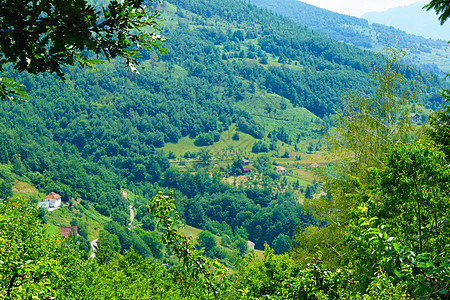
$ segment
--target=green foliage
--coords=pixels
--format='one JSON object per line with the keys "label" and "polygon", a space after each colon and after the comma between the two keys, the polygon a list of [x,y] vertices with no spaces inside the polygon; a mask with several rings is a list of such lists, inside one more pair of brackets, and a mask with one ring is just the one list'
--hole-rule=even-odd
{"label": "green foliage", "polygon": [[112,234],[105,230],[100,230],[99,235],[99,240],[102,246],[111,251],[119,253],[121,250],[121,245],[119,239],[117,235]]}
{"label": "green foliage", "polygon": [[239,117],[237,124],[237,129],[245,133],[249,134],[255,138],[261,139],[264,135],[264,128],[258,124],[252,119],[245,118],[243,117]]}
{"label": "green foliage", "polygon": [[236,156],[231,166],[231,168],[230,173],[234,175],[241,175],[243,171],[242,170],[242,169],[244,165],[243,158],[240,156]]}
{"label": "green foliage", "polygon": [[[108,60],[118,56],[125,58],[127,64],[132,70],[136,70],[137,57],[141,47],[148,50],[155,48],[162,52],[161,43],[163,39],[158,35],[159,11],[151,12],[148,6],[143,5],[143,1],[111,1],[106,8],[97,11],[84,0],[67,3],[63,1],[43,1],[39,3],[30,4],[25,1],[1,3],[0,14],[2,20],[0,30],[0,47],[3,57],[1,61],[0,69],[2,73],[4,64],[12,63],[19,72],[26,71],[33,74],[45,72],[55,72],[60,78],[64,78],[63,66],[78,64],[82,66],[90,66],[101,61],[89,58],[85,51],[92,51],[98,56]],[[0,84],[0,96],[2,100],[8,99],[14,102],[14,97],[23,96],[24,90],[20,85],[2,77]],[[151,32],[147,32],[149,28],[153,28]]]}
{"label": "green foliage", "polygon": [[351,293],[348,287],[351,282],[350,274],[346,271],[340,270],[333,272],[327,269],[319,259],[315,259],[315,262],[303,268],[299,263],[294,260],[290,259],[288,255],[275,256],[272,249],[266,244],[264,254],[264,259],[260,261],[252,261],[242,269],[237,278],[236,288],[243,294],[245,294],[245,299],[261,299],[265,298],[286,299],[339,299],[348,297]]}
{"label": "green foliage", "polygon": [[432,139],[440,150],[444,152],[448,160],[450,159],[450,106],[447,105],[442,108],[432,113],[427,119],[428,125],[425,129],[426,134]]}
{"label": "green foliage", "polygon": [[268,146],[265,142],[261,141],[256,141],[252,147],[252,151],[253,153],[257,153],[268,152],[269,151],[269,147]]}
{"label": "green foliage", "polygon": [[450,240],[450,200],[449,188],[450,176],[447,162],[442,154],[434,150],[427,144],[404,145],[400,144],[393,148],[387,159],[386,168],[375,173],[377,190],[374,194],[374,200],[377,204],[377,216],[389,229],[402,244],[417,253],[427,252],[432,254],[433,259],[447,259],[446,254]]}
{"label": "green foliage", "polygon": [[14,202],[7,200],[0,200],[0,262],[0,298],[28,298],[32,295],[43,297],[54,297],[58,293],[54,288],[55,282],[64,280],[66,267],[63,261],[59,259],[60,255],[66,257],[68,262],[72,259],[77,259],[78,255],[71,247],[67,247],[55,236],[49,236],[37,218],[38,208],[27,201],[22,199],[18,199]]}
{"label": "green foliage", "polygon": [[273,248],[275,253],[278,254],[282,254],[288,252],[290,248],[290,241],[288,236],[284,234],[280,233],[277,237],[273,242]]}
{"label": "green foliage", "polygon": [[450,278],[450,270],[448,262],[448,252],[438,259],[428,252],[414,251],[402,242],[402,238],[396,238],[396,231],[383,224],[384,220],[380,220],[375,216],[370,215],[373,211],[367,206],[361,206],[355,214],[354,222],[349,226],[349,234],[347,242],[350,248],[355,250],[349,258],[354,269],[355,281],[361,294],[366,291],[371,295],[382,295],[382,299],[390,299],[394,296],[400,296],[408,298],[425,298],[436,299],[440,296],[444,298],[448,297],[448,282]]}
{"label": "green foliage", "polygon": [[204,248],[205,253],[210,255],[212,252],[217,246],[217,244],[214,235],[210,232],[206,230],[205,230],[201,232],[200,233],[197,240],[197,241],[200,247],[200,248]]}
{"label": "green foliage", "polygon": [[344,109],[337,115],[336,133],[331,138],[333,149],[349,156],[349,160],[355,160],[355,163],[348,163],[349,173],[355,174],[363,180],[365,175],[354,172],[365,172],[367,167],[380,165],[388,151],[389,147],[399,142],[407,142],[414,138],[414,133],[409,116],[411,109],[411,105],[416,98],[417,87],[413,86],[404,89],[405,77],[401,74],[400,61],[405,54],[392,49],[386,49],[384,63],[380,66],[374,66],[372,75],[375,92],[372,97],[358,92],[352,92],[344,97]]}
{"label": "green foliage", "polygon": [[214,142],[214,137],[211,132],[207,133],[202,133],[199,135],[198,136],[194,142],[195,145],[198,146],[208,146],[213,144]]}
{"label": "green foliage", "polygon": [[142,223],[141,228],[148,231],[152,231],[155,230],[156,226],[156,222],[155,221],[152,217],[151,215],[147,214],[142,218]]}
{"label": "green foliage", "polygon": [[6,199],[9,197],[13,196],[12,187],[13,186],[12,183],[2,179],[0,179],[0,198]]}
{"label": "green foliage", "polygon": [[161,240],[170,247],[172,251],[182,263],[183,266],[194,281],[193,284],[202,286],[206,285],[209,289],[202,291],[215,296],[216,300],[220,292],[219,290],[222,278],[226,274],[226,270],[218,261],[211,261],[203,256],[194,246],[191,236],[187,237],[183,234],[177,231],[176,226],[182,225],[174,203],[174,198],[170,195],[166,196],[161,193],[152,198],[152,202],[150,206],[152,215],[158,220],[158,226],[164,226],[164,230],[161,235]]}
{"label": "green foliage", "polygon": [[[409,117],[411,110],[411,104],[416,98],[418,86],[405,86],[406,78],[402,75],[400,61],[405,53],[390,49],[386,49],[382,65],[374,65],[372,73],[374,91],[373,95],[353,91],[344,96],[344,108],[338,112],[336,119],[336,130],[329,136],[332,161],[328,167],[318,171],[326,183],[325,189],[330,196],[313,200],[311,208],[317,218],[329,225],[323,230],[332,230],[343,231],[337,227],[345,227],[349,219],[349,211],[360,203],[354,198],[344,197],[348,193],[358,192],[359,183],[366,184],[374,179],[368,172],[370,167],[379,167],[384,165],[393,145],[413,141],[417,138],[416,130]],[[339,255],[343,244],[339,243],[328,247],[339,247],[325,253]],[[339,257],[326,257],[325,260],[329,259],[335,261]],[[306,196],[311,197],[311,188]]]}
{"label": "green foliage", "polygon": [[161,259],[163,255],[163,252],[162,252],[164,245],[161,243],[159,235],[157,232],[146,232],[138,228],[137,231],[142,240],[144,241],[149,248],[154,258]]}
{"label": "green foliage", "polygon": [[442,26],[445,22],[450,16],[450,4],[448,0],[431,0],[431,2],[424,7],[428,10],[434,9],[436,13],[436,14],[440,15],[439,19]]}

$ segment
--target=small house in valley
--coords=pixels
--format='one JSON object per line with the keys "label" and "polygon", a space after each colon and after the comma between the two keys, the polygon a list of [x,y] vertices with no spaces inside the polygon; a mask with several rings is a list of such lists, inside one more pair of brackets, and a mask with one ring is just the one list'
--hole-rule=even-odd
{"label": "small house in valley", "polygon": [[42,202],[38,202],[38,207],[41,207],[49,211],[55,210],[61,207],[61,196],[55,193],[56,192],[52,192],[46,196]]}
{"label": "small house in valley", "polygon": [[274,166],[274,171],[275,171],[279,174],[283,176],[287,175],[286,174],[286,170],[285,168],[280,166],[276,166],[275,168]]}
{"label": "small house in valley", "polygon": [[248,247],[249,250],[254,250],[255,248],[255,243],[249,240],[248,241],[247,243]]}
{"label": "small house in valley", "polygon": [[410,113],[409,115],[410,121],[414,124],[416,124],[420,122],[421,120],[420,116],[416,113]]}
{"label": "small house in valley", "polygon": [[244,175],[247,174],[251,173],[251,168],[249,166],[246,166],[242,167],[242,172]]}
{"label": "small house in valley", "polygon": [[243,163],[243,166],[249,166],[250,162],[250,161],[244,158],[242,159]]}

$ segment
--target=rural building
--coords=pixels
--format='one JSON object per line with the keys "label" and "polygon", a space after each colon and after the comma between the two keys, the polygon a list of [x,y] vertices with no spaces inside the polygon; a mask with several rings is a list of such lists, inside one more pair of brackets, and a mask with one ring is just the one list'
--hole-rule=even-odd
{"label": "rural building", "polygon": [[247,174],[251,173],[251,168],[249,166],[246,166],[242,167],[242,170],[243,174]]}
{"label": "rural building", "polygon": [[409,116],[412,123],[419,123],[421,120],[420,116],[416,113],[410,113]]}
{"label": "rural building", "polygon": [[59,227],[60,235],[63,238],[65,238],[73,231],[77,237],[78,235],[78,233],[77,226],[71,226],[67,227]]}
{"label": "rural building", "polygon": [[243,163],[243,166],[249,166],[250,162],[250,161],[244,158],[242,159]]}
{"label": "rural building", "polygon": [[53,192],[52,192],[45,197],[43,202],[38,202],[38,207],[42,207],[47,210],[50,211],[60,208],[61,204],[61,196]]}
{"label": "rural building", "polygon": [[248,243],[248,249],[250,250],[254,250],[255,248],[255,243],[249,240]]}
{"label": "rural building", "polygon": [[274,166],[274,171],[275,171],[279,174],[283,176],[286,175],[286,170],[285,168],[280,166],[276,166],[275,168]]}

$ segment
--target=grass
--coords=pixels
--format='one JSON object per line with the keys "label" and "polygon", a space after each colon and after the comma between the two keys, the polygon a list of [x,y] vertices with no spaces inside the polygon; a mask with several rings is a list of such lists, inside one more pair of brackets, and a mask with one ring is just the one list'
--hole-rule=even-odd
{"label": "grass", "polygon": [[72,210],[65,206],[53,211],[47,212],[46,219],[47,217],[47,222],[50,226],[50,228],[61,226],[70,226],[70,221],[74,218],[81,219],[82,221],[87,223],[88,234],[88,238],[90,241],[99,237],[99,230],[103,229],[103,225],[110,221],[111,219],[100,214],[92,208],[87,209],[80,205],[76,205]]}
{"label": "grass", "polygon": [[236,125],[232,124],[227,131],[221,133],[219,142],[212,144],[214,145],[199,147],[194,145],[194,139],[187,137],[183,137],[175,144],[171,143],[167,143],[162,149],[166,152],[173,152],[177,157],[181,157],[187,152],[197,152],[203,148],[210,150],[212,153],[225,159],[225,157],[231,158],[233,153],[237,151],[240,153],[245,152],[250,152],[254,142],[257,140],[251,136],[247,134],[242,132],[238,132],[240,138],[238,141],[234,141],[232,137],[237,131]]}
{"label": "grass", "polygon": [[53,224],[48,224],[47,232],[52,235],[59,233],[59,227]]}
{"label": "grass", "polygon": [[[199,235],[203,230],[187,225],[185,225],[184,228],[180,228],[179,231],[187,236],[192,236],[193,240],[197,241]],[[221,246],[220,244],[222,237],[214,235],[216,242],[216,243],[218,247],[223,249],[228,253],[232,253],[232,251],[230,248]],[[256,259],[262,259],[263,257],[263,251],[259,250],[254,250]]]}
{"label": "grass", "polygon": [[26,182],[18,181],[20,180],[15,179],[13,183],[12,191],[14,196],[17,197],[31,198],[35,200],[44,198],[44,195],[40,194],[38,190],[30,184]]}

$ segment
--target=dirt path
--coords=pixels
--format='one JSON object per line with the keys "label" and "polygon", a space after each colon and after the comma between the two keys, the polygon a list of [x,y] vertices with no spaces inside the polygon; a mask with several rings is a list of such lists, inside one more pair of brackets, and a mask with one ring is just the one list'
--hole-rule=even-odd
{"label": "dirt path", "polygon": [[132,206],[133,205],[129,205],[130,211],[130,220],[131,220],[129,224],[129,229],[131,230],[132,228],[132,224],[134,219],[135,213],[134,215],[134,210]]}
{"label": "dirt path", "polygon": [[94,240],[90,242],[92,250],[92,252],[90,256],[91,258],[95,258],[95,248],[97,245],[97,243],[98,239],[94,239]]}

